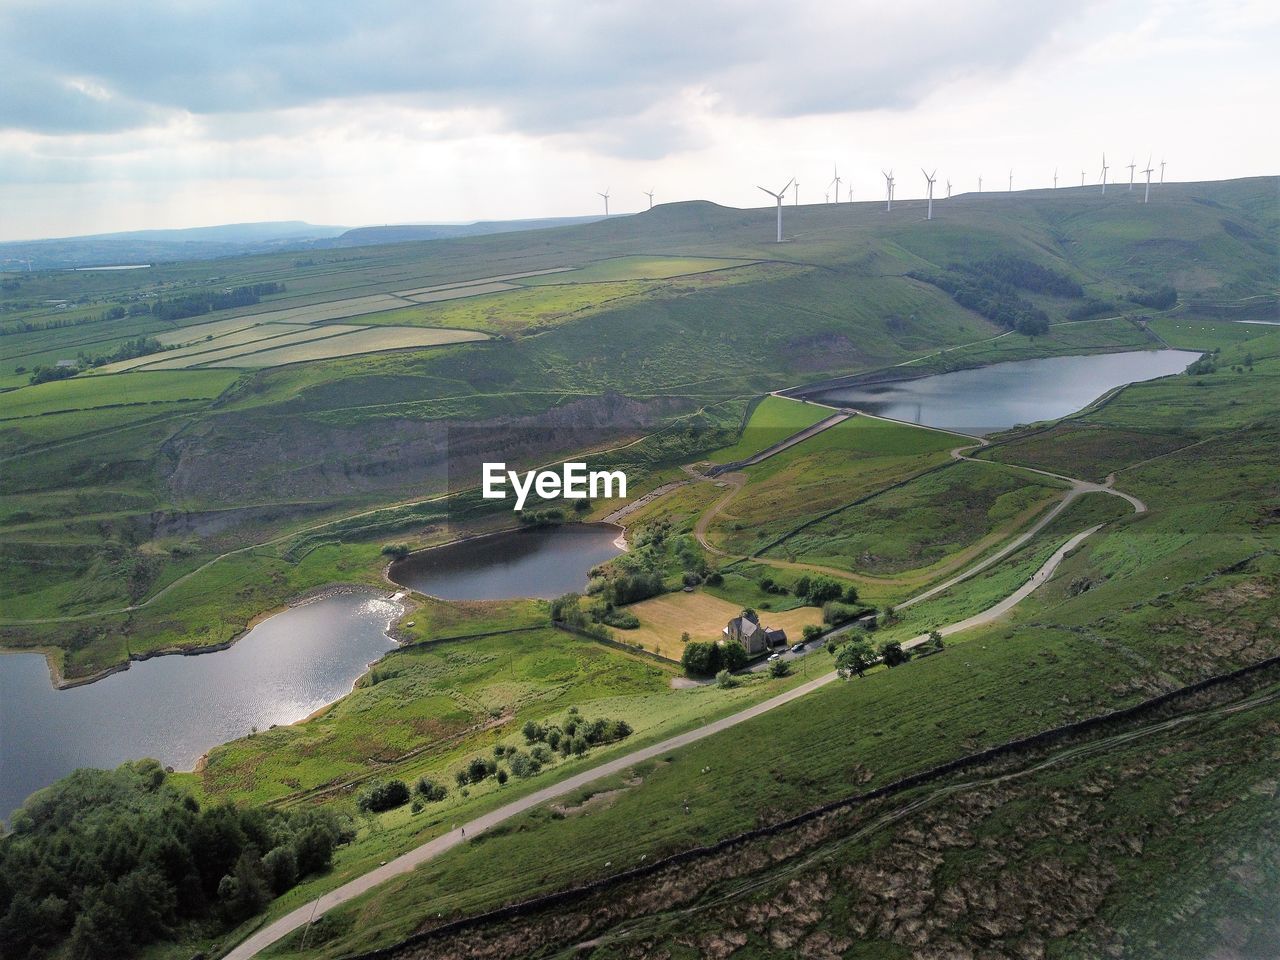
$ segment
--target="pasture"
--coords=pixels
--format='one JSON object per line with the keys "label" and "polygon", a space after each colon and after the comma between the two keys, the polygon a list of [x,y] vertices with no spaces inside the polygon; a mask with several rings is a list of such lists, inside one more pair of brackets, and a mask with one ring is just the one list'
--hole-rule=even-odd
{"label": "pasture", "polygon": [[[626,609],[641,621],[637,629],[614,631],[619,641],[636,645],[678,663],[685,649],[681,637],[686,631],[693,642],[722,640],[722,631],[729,620],[739,615],[742,609],[740,605],[702,591],[687,593],[681,591],[661,595],[630,605]],[[800,641],[805,624],[821,624],[821,611],[814,607],[800,607],[780,612],[758,610],[761,622],[765,627],[785,629],[790,644]]]}
{"label": "pasture", "polygon": [[709,454],[707,459],[714,463],[729,463],[745,459],[832,415],[836,411],[821,405],[767,394],[755,407],[738,441],[734,444]]}
{"label": "pasture", "polygon": [[[353,331],[306,342],[243,353],[231,358],[209,363],[208,367],[269,367],[314,360],[329,359],[368,353],[445,345],[487,339],[484,334],[471,331],[428,328],[384,327],[380,328],[359,328]],[[331,329],[323,326],[320,330]]]}
{"label": "pasture", "polygon": [[595,261],[569,271],[524,278],[521,285],[532,285],[568,283],[591,283],[611,281],[665,279],[749,265],[755,261],[743,259],[634,255]]}

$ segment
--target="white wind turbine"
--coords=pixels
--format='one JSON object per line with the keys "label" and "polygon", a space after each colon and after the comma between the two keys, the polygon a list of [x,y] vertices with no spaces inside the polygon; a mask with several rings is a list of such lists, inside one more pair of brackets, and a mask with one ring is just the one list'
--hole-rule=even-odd
{"label": "white wind turbine", "polygon": [[793,205],[798,206],[798,201],[799,195],[798,191],[799,185],[799,181],[793,178],[793,183],[794,187],[793,194]]}
{"label": "white wind turbine", "polygon": [[1102,195],[1105,195],[1105,188],[1107,184],[1107,173],[1109,168],[1106,162],[1105,154],[1104,152],[1102,159],[1101,184],[1102,182]]}
{"label": "white wind turbine", "polygon": [[1147,167],[1142,171],[1146,176],[1146,183],[1144,195],[1144,204],[1148,203],[1149,199],[1151,180],[1153,169],[1151,165],[1151,157],[1149,156]]}
{"label": "white wind turbine", "polygon": [[933,189],[936,176],[936,167],[932,174],[924,171],[921,167],[921,172],[926,177],[927,183],[927,213],[926,220],[932,220],[932,213]]}
{"label": "white wind turbine", "polygon": [[1082,169],[1081,178],[1081,187],[1083,188],[1085,185],[1087,171]]}
{"label": "white wind turbine", "polygon": [[1014,170],[1010,169],[1008,177],[1008,192],[1012,192],[1013,171]]}
{"label": "white wind turbine", "polygon": [[653,206],[654,197],[655,191],[651,189],[650,191],[644,191],[643,193],[648,197],[649,201],[649,209],[651,210]]}
{"label": "white wind turbine", "polygon": [[609,214],[608,208],[609,196],[609,188],[606,188],[606,191],[602,193],[597,194],[602,197],[604,202],[605,216],[607,217]]}
{"label": "white wind turbine", "polygon": [[1056,190],[1058,187],[1058,168],[1055,168],[1053,176],[1054,189]]}
{"label": "white wind turbine", "polygon": [[777,217],[777,227],[776,242],[783,243],[782,215],[782,205],[783,197],[793,181],[789,180],[785,186],[779,191],[775,192],[761,186],[757,188],[774,197],[776,201]]}
{"label": "white wind turbine", "polygon": [[1160,166],[1160,175],[1159,184],[1163,186],[1164,180],[1164,175],[1165,171],[1166,161],[1162,159]]}
{"label": "white wind turbine", "polygon": [[892,207],[894,181],[892,171],[886,172],[882,170],[882,174],[886,180],[887,202],[887,211],[891,211]]}
{"label": "white wind turbine", "polygon": [[952,183],[948,177],[946,184],[947,194],[947,198],[950,199],[952,194]]}
{"label": "white wind turbine", "polygon": [[842,179],[838,173],[838,168],[833,165],[833,179],[829,185],[829,187],[834,184],[834,202],[838,204],[840,201],[840,186]]}
{"label": "white wind turbine", "polygon": [[1134,172],[1136,167],[1136,163],[1132,157],[1131,159],[1131,163],[1127,165],[1130,172],[1129,191],[1133,191],[1134,181]]}

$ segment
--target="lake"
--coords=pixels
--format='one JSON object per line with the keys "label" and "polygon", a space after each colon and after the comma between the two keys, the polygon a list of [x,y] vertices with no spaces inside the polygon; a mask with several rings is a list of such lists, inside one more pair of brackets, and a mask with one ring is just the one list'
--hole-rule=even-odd
{"label": "lake", "polygon": [[1181,372],[1201,354],[1192,351],[1154,350],[1003,362],[990,366],[906,380],[806,392],[807,397],[834,405],[847,405],[875,415],[972,434],[985,434],[1027,423],[1058,418],[1078,410],[1117,386]]}
{"label": "lake", "polygon": [[392,564],[388,575],[396,582],[428,595],[450,600],[484,600],[517,597],[555,598],[568,592],[582,592],[592,568],[623,552],[616,542],[622,532],[616,526],[601,524],[573,524],[516,531],[476,538],[424,551]]}
{"label": "lake", "polygon": [[385,633],[402,608],[398,602],[370,593],[338,594],[290,608],[259,623],[229,649],[195,656],[164,656],[133,663],[129,669],[86,685],[59,691],[52,686],[42,654],[0,654],[0,817],[6,817],[32,792],[81,766],[111,768],[129,759],[152,757],[177,769],[190,769],[208,748],[272,725],[294,723],[346,694],[368,665],[396,645]]}

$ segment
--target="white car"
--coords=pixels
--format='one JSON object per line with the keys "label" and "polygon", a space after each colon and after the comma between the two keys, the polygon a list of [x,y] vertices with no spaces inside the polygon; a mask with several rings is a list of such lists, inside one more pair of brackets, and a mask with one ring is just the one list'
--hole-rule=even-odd
{"label": "white car", "polygon": [[768,662],[776,661],[780,659],[780,654],[775,653],[768,657]]}

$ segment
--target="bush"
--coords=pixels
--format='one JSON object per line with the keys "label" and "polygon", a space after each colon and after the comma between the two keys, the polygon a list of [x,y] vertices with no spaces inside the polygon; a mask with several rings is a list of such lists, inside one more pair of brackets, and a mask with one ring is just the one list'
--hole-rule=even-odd
{"label": "bush", "polygon": [[724,689],[728,689],[738,686],[738,681],[732,675],[729,670],[723,669],[716,674],[716,683],[719,688]]}
{"label": "bush", "polygon": [[360,811],[378,813],[398,807],[408,802],[410,798],[410,793],[408,787],[402,780],[395,779],[374,784],[361,795],[357,803]]}
{"label": "bush", "polygon": [[403,558],[409,554],[410,550],[407,544],[401,543],[387,544],[381,548],[381,554],[398,559]]}
{"label": "bush", "polygon": [[545,728],[540,724],[536,723],[531,720],[527,720],[522,728],[522,733],[527,743],[541,742],[545,739],[546,733]]}
{"label": "bush", "polygon": [[912,655],[911,651],[903,648],[899,641],[891,641],[884,644],[881,648],[881,659],[888,667],[892,668],[909,661]]}
{"label": "bush", "polygon": [[805,643],[810,643],[820,638],[824,632],[823,628],[816,624],[808,624],[803,627],[802,638]]}
{"label": "bush", "polygon": [[1131,301],[1153,309],[1165,310],[1171,308],[1177,304],[1177,292],[1173,286],[1165,284],[1155,288],[1141,291],[1130,296]]}
{"label": "bush", "polygon": [[718,646],[720,654],[721,667],[733,671],[739,670],[746,666],[749,660],[749,655],[741,643],[734,641],[730,641]]}
{"label": "bush", "polygon": [[790,667],[788,662],[779,658],[770,664],[769,671],[771,677],[776,678],[784,677],[790,674]]}
{"label": "bush", "polygon": [[469,781],[474,784],[481,783],[492,772],[484,759],[479,757],[471,759],[468,765],[467,770]]}
{"label": "bush", "polygon": [[834,626],[846,623],[858,617],[864,612],[862,608],[838,601],[830,601],[823,605],[823,621],[829,625]]}
{"label": "bush", "polygon": [[707,677],[714,676],[723,666],[720,647],[716,643],[708,642],[691,642],[686,645],[682,654],[681,663],[686,675],[693,676]]}

